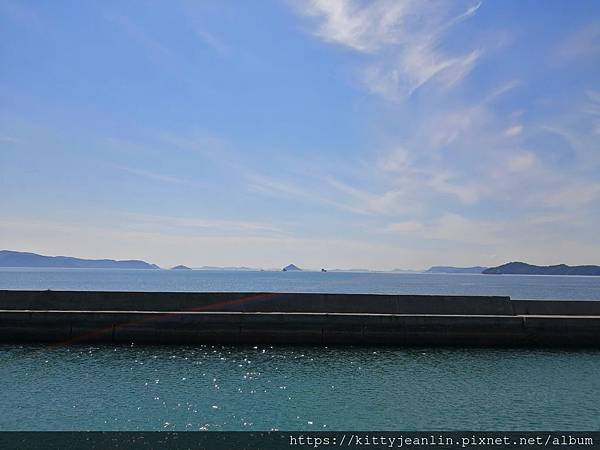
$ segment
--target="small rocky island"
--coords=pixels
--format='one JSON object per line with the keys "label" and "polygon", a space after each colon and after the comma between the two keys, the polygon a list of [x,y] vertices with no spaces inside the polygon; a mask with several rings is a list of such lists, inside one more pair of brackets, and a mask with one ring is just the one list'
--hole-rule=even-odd
{"label": "small rocky island", "polygon": [[184,265],[178,265],[173,267],[172,266],[171,270],[194,270]]}
{"label": "small rocky island", "polygon": [[289,265],[283,268],[282,271],[286,272],[289,271],[301,271],[303,270],[293,264],[289,264]]}

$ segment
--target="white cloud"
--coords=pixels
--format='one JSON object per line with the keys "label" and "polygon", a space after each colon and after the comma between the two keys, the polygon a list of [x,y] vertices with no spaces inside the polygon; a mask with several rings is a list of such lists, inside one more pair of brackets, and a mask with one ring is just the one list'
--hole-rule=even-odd
{"label": "white cloud", "polygon": [[172,51],[158,40],[152,37],[143,29],[126,16],[118,14],[111,14],[105,18],[117,26],[131,39],[143,48],[147,56],[155,64],[168,66],[174,64],[174,55]]}
{"label": "white cloud", "polygon": [[397,147],[378,159],[376,163],[378,168],[384,171],[390,172],[403,173],[410,169],[411,165],[409,151],[405,148],[401,147]]}
{"label": "white cloud", "polygon": [[500,241],[497,234],[504,228],[504,223],[470,219],[455,213],[444,213],[438,218],[428,223],[416,221],[409,221],[393,223],[389,224],[386,231],[402,234],[413,234],[425,239],[467,243],[482,245],[497,245]]}
{"label": "white cloud", "polygon": [[559,224],[580,224],[584,223],[581,216],[572,212],[569,213],[563,212],[561,213],[544,213],[531,216],[526,219],[525,222],[530,225],[544,225],[548,224],[552,225]]}
{"label": "white cloud", "polygon": [[405,221],[403,222],[398,222],[389,224],[386,228],[387,232],[388,231],[399,233],[411,233],[423,230],[425,225],[417,221]]}
{"label": "white cloud", "polygon": [[[511,81],[504,83],[498,87],[486,96],[484,102],[489,103],[500,97],[508,92],[520,86],[521,82],[518,80],[511,80]],[[521,115],[523,111],[518,111],[517,115]]]}
{"label": "white cloud", "polygon": [[196,25],[195,30],[194,30],[199,39],[207,45],[211,47],[218,53],[222,55],[227,55],[230,51],[230,47],[226,44],[214,34]]}
{"label": "white cloud", "polygon": [[472,137],[480,133],[485,124],[488,113],[481,105],[477,105],[469,107],[457,109],[456,111],[447,111],[430,118],[423,126],[423,138],[428,141],[432,149],[439,150],[459,140],[459,138],[465,138]]}
{"label": "white cloud", "polygon": [[184,2],[183,8],[192,26],[193,31],[199,40],[204,44],[210,47],[221,56],[226,56],[230,54],[232,49],[221,37],[213,32],[208,30],[206,26],[207,20],[207,16],[203,10],[203,4],[199,2]]}
{"label": "white cloud", "polygon": [[473,204],[479,201],[479,200],[485,191],[484,187],[473,182],[461,183],[455,182],[451,182],[451,176],[447,173],[438,173],[433,175],[429,182],[429,186],[438,192],[453,195],[459,198],[464,204]]}
{"label": "white cloud", "polygon": [[281,235],[286,233],[279,227],[268,223],[238,220],[229,220],[199,217],[173,216],[129,213],[123,215],[125,221],[130,224],[131,229],[142,230],[148,232],[173,231],[177,233],[182,232],[186,234],[197,232],[202,233],[206,231],[212,231],[221,235],[228,235],[232,233],[238,235],[252,235],[258,233],[263,233],[271,235]]}
{"label": "white cloud", "polygon": [[536,163],[536,158],[534,154],[530,152],[524,152],[514,156],[509,159],[507,164],[510,171],[513,172],[521,172],[529,169]]}
{"label": "white cloud", "polygon": [[[263,194],[275,197],[293,198],[302,200],[310,204],[331,207],[347,212],[350,212],[361,215],[372,215],[375,213],[373,209],[359,200],[364,197],[360,195],[358,190],[346,189],[342,187],[342,183],[338,184],[334,181],[326,183],[332,186],[347,194],[341,199],[330,191],[325,189],[327,186],[319,186],[313,189],[305,187],[298,186],[288,181],[284,181],[271,177],[256,173],[247,173],[246,176],[249,182],[249,187],[254,190]],[[319,180],[312,180],[307,184],[315,185]]]}
{"label": "white cloud", "polygon": [[362,210],[374,215],[388,216],[392,216],[414,211],[415,207],[412,201],[406,198],[405,192],[400,189],[394,189],[386,190],[381,193],[374,193],[351,186],[333,178],[329,178],[328,183],[338,191],[346,195],[348,200],[353,207],[358,210]]}
{"label": "white cloud", "polygon": [[551,190],[544,195],[544,204],[551,207],[558,207],[567,209],[584,205],[591,203],[600,198],[600,183],[591,182],[587,183],[583,182],[575,181],[555,189]]}
{"label": "white cloud", "polygon": [[4,135],[0,135],[0,142],[3,142],[9,144],[18,144],[23,142],[22,140],[11,136]]}
{"label": "white cloud", "polygon": [[150,171],[142,169],[133,168],[121,166],[112,166],[121,171],[134,175],[153,180],[167,183],[185,185],[189,185],[193,184],[192,181],[183,178]]}
{"label": "white cloud", "polygon": [[563,40],[555,52],[557,62],[566,64],[576,59],[584,59],[591,60],[596,57],[600,56],[600,21],[594,21],[586,27],[574,33],[570,36]]}
{"label": "white cloud", "polygon": [[590,89],[586,91],[586,95],[588,100],[585,110],[583,111],[593,116],[600,116],[600,92]]}
{"label": "white cloud", "polygon": [[458,214],[453,214],[449,213],[443,215],[435,226],[431,229],[429,234],[431,238],[472,243],[487,245],[491,245],[497,242],[497,233],[502,229],[503,225],[499,222],[484,221],[468,219]]}
{"label": "white cloud", "polygon": [[521,125],[515,125],[506,129],[504,132],[505,135],[511,137],[515,137],[521,134],[523,130],[523,126]]}
{"label": "white cloud", "polygon": [[482,3],[470,4],[461,14],[454,11],[455,4],[440,2],[381,0],[362,2],[351,0],[313,0],[306,3],[298,3],[303,15],[315,17],[318,24],[315,34],[326,42],[336,43],[370,56],[363,80],[371,91],[392,100],[407,96],[431,80],[436,80],[441,85],[449,87],[458,83],[469,74],[481,56],[481,49],[468,50],[458,55],[441,49],[441,43],[451,27],[475,14]]}
{"label": "white cloud", "polygon": [[317,35],[326,41],[341,44],[361,52],[374,52],[387,45],[402,43],[406,38],[403,28],[406,19],[416,2],[410,0],[405,2],[387,1],[378,1],[363,5],[351,0],[313,0],[300,4],[304,14],[317,17],[321,20]]}
{"label": "white cloud", "polygon": [[559,137],[562,144],[566,144],[565,148],[570,150],[576,154],[573,162],[581,166],[590,168],[595,167],[600,168],[600,145],[597,138],[594,134],[593,123],[589,121],[589,115],[584,115],[575,113],[571,113],[555,119],[553,124],[540,126],[540,130],[544,131]]}
{"label": "white cloud", "polygon": [[592,133],[600,135],[600,92],[589,89],[586,93],[588,100],[586,104],[583,109],[583,113],[588,115],[592,120]]}

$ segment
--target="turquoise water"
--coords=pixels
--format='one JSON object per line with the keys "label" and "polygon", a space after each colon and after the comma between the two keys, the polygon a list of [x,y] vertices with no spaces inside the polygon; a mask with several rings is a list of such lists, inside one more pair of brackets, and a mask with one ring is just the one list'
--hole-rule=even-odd
{"label": "turquoise water", "polygon": [[474,275],[426,274],[313,272],[258,272],[134,270],[70,269],[0,269],[0,289],[106,290],[155,291],[249,291],[379,293],[462,295],[507,295],[519,299],[569,299],[600,300],[600,277],[558,276]]}
{"label": "turquoise water", "polygon": [[245,347],[202,346],[194,347],[72,347],[0,346],[1,430],[332,430],[349,429],[372,430],[467,430],[536,430],[543,429],[600,430],[600,354],[593,352],[433,349]]}
{"label": "turquoise water", "polygon": [[[427,430],[538,430],[543,429],[600,430],[600,352],[587,351],[364,348],[186,346],[74,346],[68,347],[0,345],[0,430]],[[600,299],[600,277],[558,277],[353,273],[195,272],[100,270],[37,270],[0,269],[0,289],[57,289],[183,291],[260,291],[485,294],[511,295],[515,298]]]}

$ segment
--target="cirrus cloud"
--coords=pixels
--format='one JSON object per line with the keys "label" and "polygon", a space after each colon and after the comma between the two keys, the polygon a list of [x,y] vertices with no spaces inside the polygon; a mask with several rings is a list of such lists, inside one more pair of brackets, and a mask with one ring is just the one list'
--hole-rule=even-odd
{"label": "cirrus cloud", "polygon": [[438,2],[380,0],[369,2],[349,0],[313,0],[307,3],[301,3],[298,8],[303,15],[316,19],[315,35],[326,42],[343,46],[369,57],[363,72],[363,80],[370,91],[391,100],[397,100],[410,95],[426,83],[434,80],[441,86],[450,87],[462,81],[473,69],[482,55],[482,49],[471,49],[453,53],[443,49],[441,44],[444,37],[455,25],[475,15],[482,3],[461,3],[462,10],[458,10],[456,3]]}

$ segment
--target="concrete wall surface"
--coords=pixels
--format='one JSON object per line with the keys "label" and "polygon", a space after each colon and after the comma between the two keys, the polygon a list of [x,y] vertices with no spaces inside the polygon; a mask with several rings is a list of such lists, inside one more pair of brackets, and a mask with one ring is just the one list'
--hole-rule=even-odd
{"label": "concrete wall surface", "polygon": [[422,314],[513,314],[510,297],[478,296],[391,295],[367,294],[271,293],[232,293],[143,292],[59,291],[22,291],[0,290],[0,309],[63,310],[79,310],[100,311],[105,310],[150,311],[229,311],[252,312],[324,312]]}
{"label": "concrete wall surface", "polygon": [[507,297],[430,296],[394,295],[260,293],[173,293],[57,291],[6,291],[0,291],[0,342],[47,342],[69,344],[100,342],[116,343],[187,344],[207,343],[332,345],[339,344],[370,345],[511,347],[579,347],[600,348],[600,302],[511,300]]}
{"label": "concrete wall surface", "polygon": [[265,313],[233,313],[87,312],[45,311],[25,312],[13,310],[0,312],[0,342],[48,342],[66,344],[101,343],[198,344],[202,343],[334,345],[339,344],[370,345],[500,347],[546,346],[551,347],[600,347],[600,317],[524,316],[424,316],[363,314]]}

